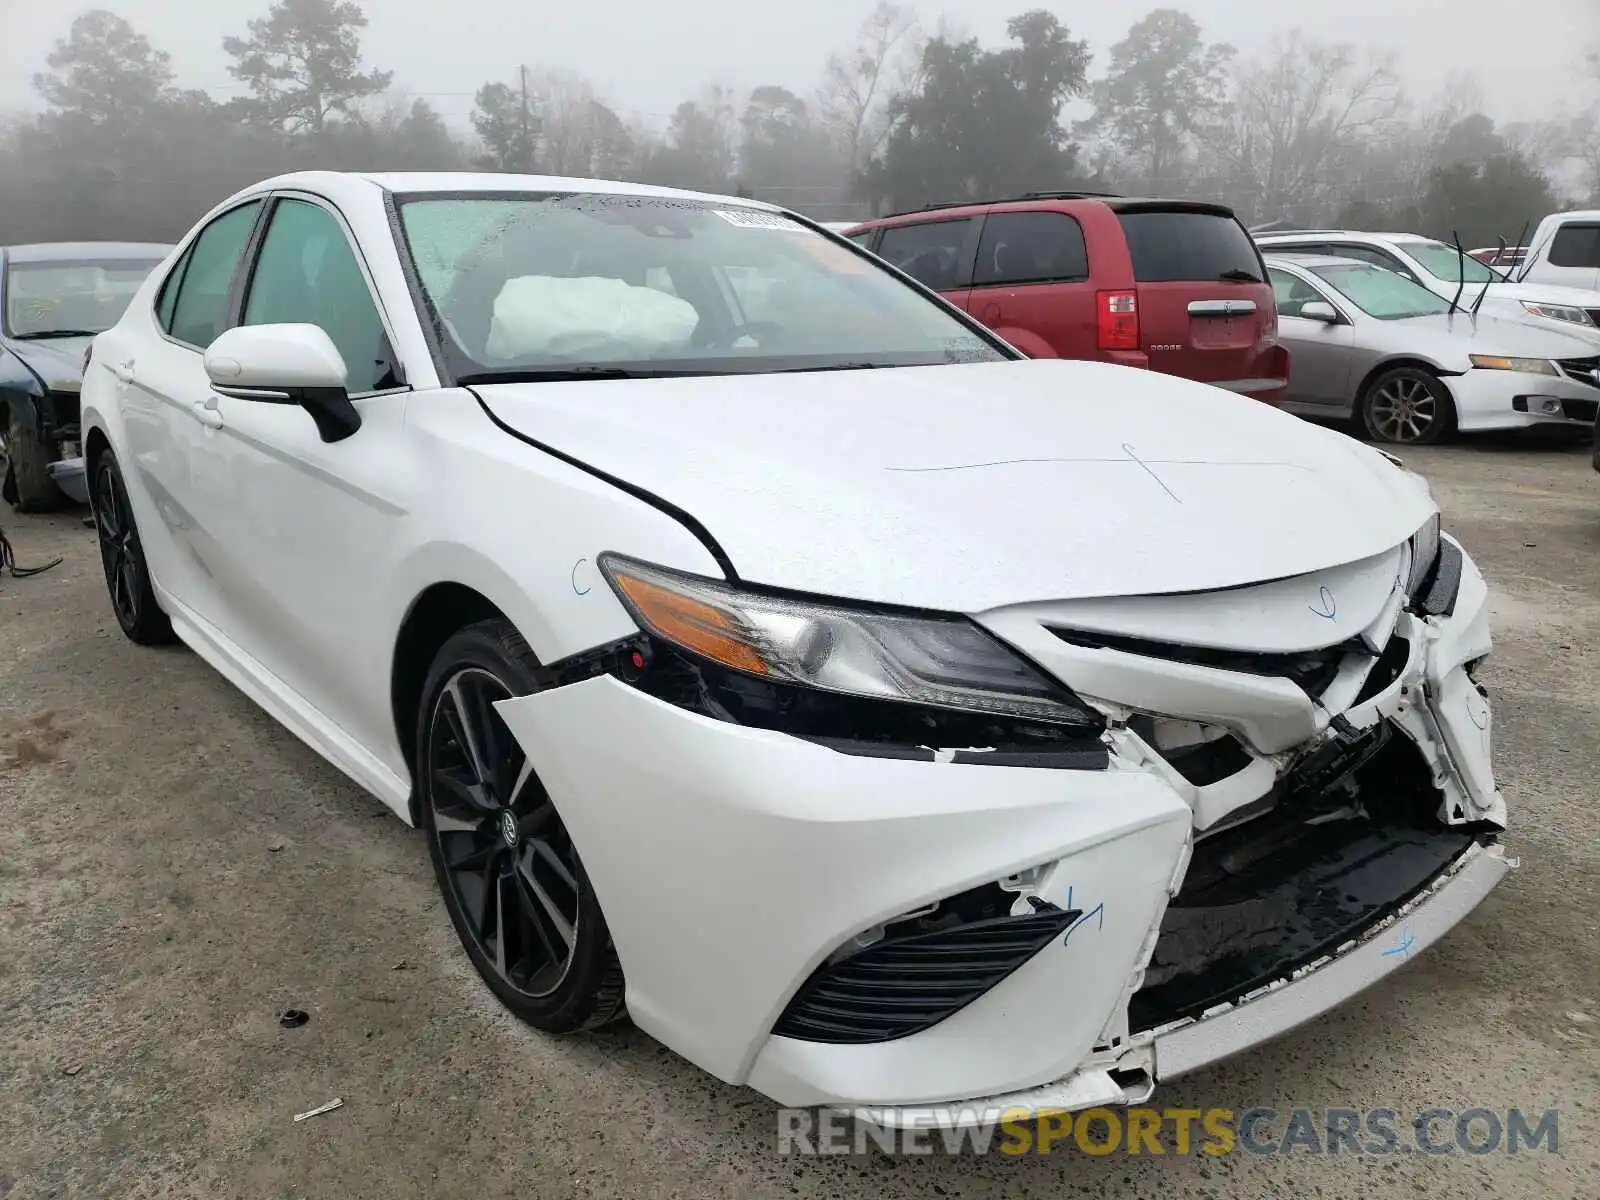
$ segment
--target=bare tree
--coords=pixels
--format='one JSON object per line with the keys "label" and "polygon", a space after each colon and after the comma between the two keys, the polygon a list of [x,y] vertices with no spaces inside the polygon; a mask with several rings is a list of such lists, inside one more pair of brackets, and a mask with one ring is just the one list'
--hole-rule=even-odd
{"label": "bare tree", "polygon": [[1219,127],[1210,146],[1237,193],[1254,201],[1245,208],[1270,217],[1318,212],[1336,199],[1340,182],[1364,140],[1384,133],[1404,102],[1393,60],[1388,56],[1363,57],[1351,44],[1321,42],[1296,31],[1277,39],[1268,54],[1242,68],[1235,77],[1231,111]]}
{"label": "bare tree", "polygon": [[855,46],[848,53],[831,55],[825,66],[823,81],[818,92],[818,112],[822,123],[837,140],[851,168],[859,171],[877,153],[888,133],[890,100],[897,94],[912,92],[919,88],[924,37],[916,10],[885,0],[881,0],[860,25]]}

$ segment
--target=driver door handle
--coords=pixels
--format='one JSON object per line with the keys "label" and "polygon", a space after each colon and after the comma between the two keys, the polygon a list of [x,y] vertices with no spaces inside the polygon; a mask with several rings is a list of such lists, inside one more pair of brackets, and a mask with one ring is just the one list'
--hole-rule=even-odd
{"label": "driver door handle", "polygon": [[219,429],[223,427],[224,420],[218,404],[218,398],[213,395],[204,401],[195,402],[191,407],[191,412],[200,423],[208,428]]}

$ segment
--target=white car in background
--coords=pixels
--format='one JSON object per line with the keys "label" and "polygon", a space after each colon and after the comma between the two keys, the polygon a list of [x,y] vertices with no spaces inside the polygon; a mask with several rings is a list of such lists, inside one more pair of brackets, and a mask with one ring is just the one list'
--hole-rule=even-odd
{"label": "white car in background", "polygon": [[1538,227],[1522,260],[1512,276],[1524,285],[1556,285],[1594,290],[1600,288],[1600,210],[1581,210],[1554,214],[1545,218]]}
{"label": "white car in background", "polygon": [[1482,315],[1558,328],[1600,344],[1600,292],[1591,288],[1574,288],[1548,282],[1518,282],[1445,243],[1418,235],[1319,230],[1257,234],[1255,239],[1263,254],[1321,254],[1361,260],[1397,273],[1462,308]]}
{"label": "white car in background", "polygon": [[[1472,910],[1510,868],[1497,839],[1507,815],[1490,763],[1490,705],[1473,677],[1490,648],[1486,584],[1416,475],[1362,444],[1219,388],[1101,363],[1029,360],[877,259],[763,204],[628,184],[510,176],[303,174],[262,182],[209,212],[93,349],[81,406],[105,574],[118,624],[137,643],[177,637],[425,837],[452,922],[487,987],[514,1013],[549,1033],[598,1026],[622,1014],[709,1073],[792,1105],[869,1106],[883,1123],[963,1118],[975,1101],[1045,1110],[1142,1100],[1154,1086],[1308,1021],[1419,955]],[[778,278],[759,321],[743,313],[738,278]]]}
{"label": "white car in background", "polygon": [[1468,314],[1395,272],[1353,259],[1329,256],[1273,254],[1265,257],[1278,311],[1280,339],[1292,355],[1293,369],[1283,408],[1309,417],[1356,419],[1371,438],[1389,443],[1429,444],[1455,433],[1556,425],[1589,430],[1600,411],[1600,348],[1556,328]]}

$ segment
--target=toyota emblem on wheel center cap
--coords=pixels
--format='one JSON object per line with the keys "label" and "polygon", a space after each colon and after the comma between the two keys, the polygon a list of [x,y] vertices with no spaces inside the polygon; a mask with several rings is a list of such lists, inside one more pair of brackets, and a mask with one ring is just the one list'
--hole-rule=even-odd
{"label": "toyota emblem on wheel center cap", "polygon": [[519,834],[518,823],[515,815],[509,808],[501,812],[499,820],[501,835],[508,848],[517,849]]}

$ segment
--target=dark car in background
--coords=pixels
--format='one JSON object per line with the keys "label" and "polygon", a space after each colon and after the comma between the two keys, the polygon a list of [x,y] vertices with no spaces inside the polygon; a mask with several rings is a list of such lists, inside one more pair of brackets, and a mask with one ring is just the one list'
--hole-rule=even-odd
{"label": "dark car in background", "polygon": [[0,248],[0,434],[5,438],[5,461],[0,496],[23,512],[49,511],[69,497],[83,500],[77,454],[80,388],[85,357],[94,336],[117,323],[138,286],[170,253],[169,245],[145,243],[82,242],[22,245]]}
{"label": "dark car in background", "polygon": [[1029,356],[1101,360],[1178,375],[1273,403],[1282,399],[1289,379],[1289,353],[1279,344],[1276,304],[1259,251],[1231,209],[1210,203],[1130,198],[1080,192],[1052,192],[987,203],[945,205],[879,218],[850,229],[845,235],[959,305]]}

